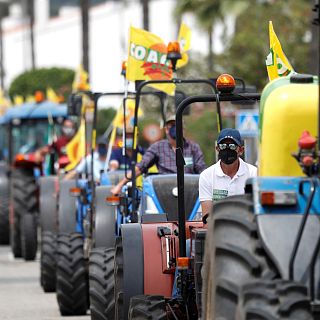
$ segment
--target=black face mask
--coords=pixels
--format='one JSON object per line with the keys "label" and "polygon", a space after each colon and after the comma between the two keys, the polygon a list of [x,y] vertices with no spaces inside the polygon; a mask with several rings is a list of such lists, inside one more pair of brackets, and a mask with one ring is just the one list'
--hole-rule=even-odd
{"label": "black face mask", "polygon": [[176,126],[175,125],[171,127],[170,126],[169,132],[169,136],[173,139],[175,140],[176,138]]}
{"label": "black face mask", "polygon": [[219,151],[219,157],[223,163],[227,164],[228,165],[233,163],[237,160],[238,156],[237,152],[234,150],[230,150],[228,147],[227,149]]}

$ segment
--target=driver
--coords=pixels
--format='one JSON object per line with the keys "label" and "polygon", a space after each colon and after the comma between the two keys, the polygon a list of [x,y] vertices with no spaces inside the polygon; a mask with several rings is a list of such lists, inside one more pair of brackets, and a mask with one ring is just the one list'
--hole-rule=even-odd
{"label": "driver", "polygon": [[[171,174],[177,172],[176,163],[176,157],[175,153],[176,147],[176,132],[175,117],[174,115],[167,118],[165,125],[165,130],[167,138],[156,142],[147,149],[141,161],[135,167],[137,177],[147,172],[149,168],[155,164],[158,170],[159,174]],[[186,165],[185,166],[185,173],[197,174],[202,172],[206,167],[203,155],[199,145],[189,140],[184,139],[184,157]],[[122,188],[129,180],[132,174],[128,173],[128,178],[124,178],[114,187],[110,190],[114,194],[119,194]]]}

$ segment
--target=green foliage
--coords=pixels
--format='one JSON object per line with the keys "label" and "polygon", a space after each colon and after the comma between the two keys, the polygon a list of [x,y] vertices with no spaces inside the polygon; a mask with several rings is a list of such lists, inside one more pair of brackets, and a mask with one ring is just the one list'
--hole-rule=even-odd
{"label": "green foliage", "polygon": [[268,27],[269,21],[273,21],[274,29],[280,41],[283,50],[295,70],[300,73],[304,73],[308,72],[308,68],[310,44],[306,42],[306,34],[311,27],[311,7],[309,2],[305,0],[298,0],[294,1],[251,1],[251,4],[246,11],[239,15],[236,21],[235,31],[231,40],[223,54],[216,58],[216,63],[226,71],[243,78],[250,84],[254,84],[261,90],[268,81],[267,73],[265,65],[265,59],[269,51],[269,32]]}
{"label": "green foliage", "polygon": [[99,109],[97,115],[97,137],[101,136],[107,130],[116,114],[116,110],[112,108],[107,108],[109,109]]}
{"label": "green foliage", "polygon": [[192,113],[190,116],[186,116],[184,124],[185,128],[185,135],[192,140],[199,144],[204,155],[205,162],[208,166],[212,165],[215,160],[215,146],[214,144],[217,137],[218,129],[217,131],[216,113],[212,110],[207,110],[201,113]]}
{"label": "green foliage", "polygon": [[69,96],[72,90],[72,84],[74,77],[74,71],[70,69],[64,68],[45,68],[37,69],[29,71],[23,73],[13,80],[10,86],[9,91],[9,95],[12,100],[15,95],[20,95],[25,98],[29,95],[34,95],[35,91],[39,90],[45,93],[48,87],[51,87],[56,93],[64,96],[66,101],[67,96]]}

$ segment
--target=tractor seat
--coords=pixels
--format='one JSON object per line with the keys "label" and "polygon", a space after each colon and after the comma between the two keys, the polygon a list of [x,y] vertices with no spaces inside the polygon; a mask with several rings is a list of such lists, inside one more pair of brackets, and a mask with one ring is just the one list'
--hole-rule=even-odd
{"label": "tractor seat", "polygon": [[[176,174],[170,174],[168,175],[156,175],[148,176],[146,180],[148,180],[152,185],[154,192],[155,196],[159,202],[162,209],[162,213],[166,213],[168,221],[174,221],[178,220],[178,208],[177,185],[177,178]],[[186,174],[184,178],[184,186],[185,208],[186,218],[188,218],[192,212],[195,206],[198,196],[199,175],[193,174]]]}

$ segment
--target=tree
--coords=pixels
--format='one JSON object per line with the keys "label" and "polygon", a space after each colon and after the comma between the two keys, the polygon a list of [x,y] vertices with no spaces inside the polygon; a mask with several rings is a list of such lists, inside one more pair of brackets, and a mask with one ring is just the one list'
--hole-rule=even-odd
{"label": "tree", "polygon": [[34,95],[35,91],[39,90],[45,93],[48,87],[50,87],[56,91],[56,93],[63,95],[66,99],[70,94],[72,90],[72,84],[74,77],[74,71],[70,69],[64,68],[42,68],[25,72],[20,75],[13,80],[10,86],[9,91],[9,95],[12,100],[15,95],[20,95],[25,98],[29,95]]}
{"label": "tree", "polygon": [[218,65],[225,71],[243,78],[250,84],[254,84],[261,90],[268,81],[265,63],[265,59],[269,51],[269,41],[268,22],[273,20],[273,25],[285,53],[296,72],[303,73],[309,72],[309,56],[310,44],[307,40],[307,36],[311,26],[311,7],[309,1],[305,0],[287,1],[252,1],[247,10],[238,16],[233,37],[227,45],[224,53],[216,57]]}

